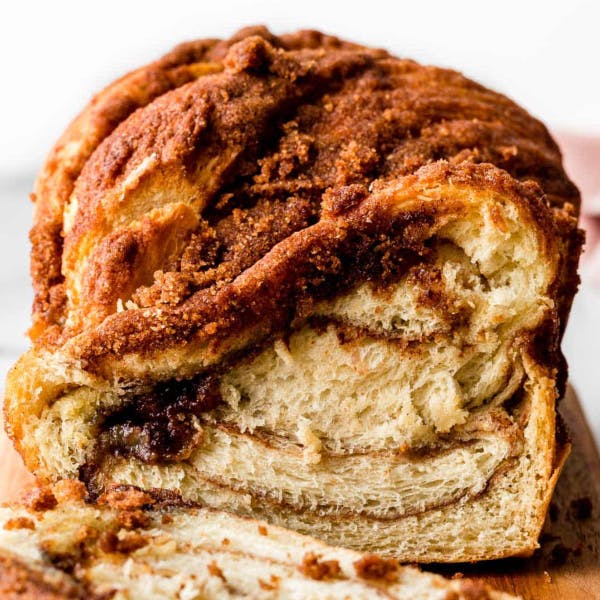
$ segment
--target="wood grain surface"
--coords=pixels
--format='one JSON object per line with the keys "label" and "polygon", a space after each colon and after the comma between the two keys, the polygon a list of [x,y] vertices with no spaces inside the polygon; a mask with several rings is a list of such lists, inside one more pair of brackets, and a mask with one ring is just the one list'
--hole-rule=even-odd
{"label": "wood grain surface", "polygon": [[[499,589],[519,595],[526,600],[600,600],[600,461],[599,454],[575,395],[570,389],[560,405],[560,411],[569,429],[573,448],[559,480],[548,519],[541,540],[541,548],[530,559],[514,559],[467,565],[442,566],[432,569],[449,576],[458,574],[482,580]],[[25,469],[19,457],[2,431],[0,435],[0,502],[15,499],[23,488],[34,480]]]}

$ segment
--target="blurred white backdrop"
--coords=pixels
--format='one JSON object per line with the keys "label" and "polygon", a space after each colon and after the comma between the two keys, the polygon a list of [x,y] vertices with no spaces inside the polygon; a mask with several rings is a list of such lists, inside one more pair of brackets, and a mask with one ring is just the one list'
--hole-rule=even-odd
{"label": "blurred white backdrop", "polygon": [[317,28],[371,45],[384,46],[401,56],[457,69],[487,85],[510,95],[534,114],[556,127],[600,132],[600,91],[598,26],[600,22],[600,3],[596,0],[505,0],[500,3],[457,0],[451,1],[353,0],[302,0],[295,2],[280,0],[152,1],[103,0],[99,2],[54,0],[50,2],[21,0],[4,3],[0,20],[0,55],[3,61],[0,121],[0,174],[23,168],[36,169],[53,141],[92,94],[119,75],[161,55],[180,41],[202,37],[225,37],[244,25],[265,23],[276,32],[305,28]]}
{"label": "blurred white backdrop", "polygon": [[[281,0],[153,1],[104,0],[100,2],[70,1],[35,2],[23,0],[4,4],[0,12],[1,85],[0,90],[0,200],[3,211],[0,227],[1,242],[0,283],[1,289],[0,388],[8,365],[27,344],[24,334],[29,318],[30,289],[27,272],[30,207],[27,198],[35,174],[50,146],[92,94],[118,76],[165,53],[178,42],[201,37],[223,37],[246,25],[264,23],[277,32],[306,28],[316,28],[371,45],[386,47],[396,54],[460,70],[471,77],[512,97],[556,131],[600,136],[600,35],[600,3],[595,0],[505,0],[500,3],[461,0],[408,2],[388,0],[337,1],[311,0],[288,2]],[[600,363],[600,292],[586,285],[576,303],[564,346],[572,367],[572,379],[579,390],[598,440],[600,436],[600,378],[594,373]]]}

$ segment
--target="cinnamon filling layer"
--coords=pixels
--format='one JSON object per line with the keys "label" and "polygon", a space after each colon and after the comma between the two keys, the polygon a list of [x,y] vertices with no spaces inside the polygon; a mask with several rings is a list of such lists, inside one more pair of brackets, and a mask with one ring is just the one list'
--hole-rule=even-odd
{"label": "cinnamon filling layer", "polygon": [[[190,380],[165,382],[118,405],[101,420],[95,451],[83,471],[90,482],[106,460],[135,459],[150,466],[201,460],[220,429],[236,430],[254,440],[266,440],[275,450],[299,450],[306,464],[316,464],[327,458],[428,449],[434,451],[446,445],[456,427],[462,426],[481,405],[498,406],[516,392],[523,378],[512,343],[511,321],[521,318],[504,291],[506,286],[483,276],[460,248],[448,240],[431,240],[428,259],[412,264],[414,259],[403,262],[405,272],[398,282],[379,288],[363,283],[348,294],[313,305],[312,317],[290,324],[287,334],[235,357]],[[208,477],[215,477],[206,470],[208,462],[199,469]],[[212,430],[208,441],[203,429]]]}
{"label": "cinnamon filling layer", "polygon": [[179,382],[175,380],[160,384],[152,391],[135,397],[120,409],[110,414],[103,423],[96,452],[98,456],[109,453],[117,457],[135,458],[145,463],[153,464],[186,459],[202,440],[202,430],[199,419],[203,413],[214,408],[221,399],[217,379],[211,376],[202,376],[192,380]]}
{"label": "cinnamon filling layer", "polygon": [[[207,333],[206,362],[197,364],[194,378],[185,370],[164,369],[180,378],[153,384],[143,378],[120,394],[80,386],[50,406],[46,421],[56,437],[77,435],[78,443],[66,458],[94,492],[114,482],[181,490],[188,500],[212,503],[203,496],[207,493],[280,503],[296,511],[314,511],[330,515],[360,515],[379,520],[397,519],[478,495],[518,452],[519,425],[502,407],[524,386],[523,352],[551,306],[541,272],[536,269],[536,238],[527,237],[515,206],[490,204],[462,219],[448,219],[432,237],[421,220],[406,220],[397,232],[381,237],[366,234],[361,245],[354,239],[324,265],[318,252],[297,263],[280,248],[281,285],[266,289],[263,279],[251,282],[254,295],[245,302],[229,298],[238,316],[249,315],[251,328],[268,307],[262,303],[268,296],[275,315],[253,335],[223,341],[218,325]],[[293,288],[286,287],[292,263],[304,266]],[[423,470],[419,453],[428,456],[435,468]],[[418,243],[409,245],[411,227],[416,224]],[[498,205],[505,212],[499,228]],[[85,425],[71,431],[74,420]],[[207,302],[206,310],[221,307]]]}
{"label": "cinnamon filling layer", "polygon": [[[202,441],[202,429],[200,421],[205,413],[215,408],[221,401],[220,379],[213,373],[225,371],[225,363],[208,373],[199,375],[191,379],[180,381],[173,379],[156,385],[151,391],[131,397],[123,406],[105,415],[100,427],[99,439],[93,460],[88,464],[99,464],[107,454],[118,457],[134,457],[145,463],[156,464],[185,460]],[[386,240],[384,256],[380,247],[369,259],[369,252],[365,251],[362,257],[355,257],[355,268],[346,265],[347,275],[346,280],[332,282],[325,292],[320,290],[326,299],[351,285],[358,278],[364,280],[368,271],[371,277],[376,273],[382,289],[378,293],[385,297],[385,287],[396,281],[417,265],[431,263],[431,255],[427,261],[413,251],[399,245],[389,245]],[[298,330],[303,321],[309,322],[318,330],[325,330],[329,324],[336,321],[335,316],[317,315],[301,320],[296,316],[277,337],[290,336],[294,330]],[[340,321],[335,324],[338,338],[341,342],[368,334],[391,339],[398,336],[351,326]],[[246,349],[239,354],[243,357],[242,363],[259,353],[261,349],[269,344],[269,339],[258,347]],[[441,299],[422,299],[424,304],[441,304]],[[323,288],[323,282],[312,279],[306,285],[317,284]],[[420,252],[429,256],[432,249],[425,247]],[[431,272],[431,264],[421,271]],[[417,271],[413,277],[426,277]],[[430,277],[426,282],[430,287],[432,282]],[[378,265],[369,263],[379,259]],[[309,304],[313,304],[317,301],[313,298]],[[450,320],[456,317],[448,314]],[[226,364],[234,362],[230,358]]]}

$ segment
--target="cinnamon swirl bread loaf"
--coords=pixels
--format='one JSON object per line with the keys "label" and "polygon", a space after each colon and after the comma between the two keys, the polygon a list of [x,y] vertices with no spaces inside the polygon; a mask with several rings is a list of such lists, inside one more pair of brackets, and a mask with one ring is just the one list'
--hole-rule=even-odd
{"label": "cinnamon swirl bread loaf", "polygon": [[577,229],[578,193],[563,171],[560,153],[544,126],[511,101],[451,71],[416,64],[311,31],[276,37],[260,27],[242,31],[229,41],[206,40],[182,45],[159,61],[123,77],[99,94],[70,126],[48,158],[35,186],[32,267],[35,295],[31,348],[7,378],[7,429],[28,466],[44,480],[78,476],[96,496],[115,483],[170,490],[191,501],[266,520],[351,548],[378,551],[407,561],[466,561],[533,552],[565,451],[557,437],[555,404],[565,388],[566,367],[558,347],[578,280],[576,270],[582,239]]}
{"label": "cinnamon swirl bread loaf", "polygon": [[53,490],[36,490],[26,505],[0,508],[0,596],[6,600],[137,600],[254,598],[283,599],[332,599],[497,600],[513,598],[466,579],[453,581],[409,567],[401,567],[396,560],[330,547],[316,540],[256,521],[204,508],[172,506],[173,500],[132,489],[113,490],[101,497],[98,505],[85,504],[71,482],[63,481]]}

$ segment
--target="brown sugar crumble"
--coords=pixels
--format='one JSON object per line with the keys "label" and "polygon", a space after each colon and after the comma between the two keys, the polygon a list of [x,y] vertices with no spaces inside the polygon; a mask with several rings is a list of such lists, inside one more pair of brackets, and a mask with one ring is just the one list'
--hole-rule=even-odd
{"label": "brown sugar crumble", "polygon": [[268,534],[268,532],[267,527],[261,524],[261,525],[258,526],[258,531],[261,536],[267,536]]}
{"label": "brown sugar crumble", "polygon": [[134,532],[128,532],[124,535],[120,537],[113,531],[106,531],[101,534],[98,541],[98,545],[103,552],[110,553],[118,553],[127,554],[135,551],[147,545],[148,540],[138,533]]}
{"label": "brown sugar crumble", "polygon": [[338,560],[321,560],[315,552],[310,552],[305,555],[301,564],[297,569],[304,575],[315,580],[323,580],[336,578],[341,575],[341,570]]}
{"label": "brown sugar crumble", "polygon": [[122,489],[116,488],[103,493],[98,499],[98,503],[110,506],[110,508],[127,510],[136,509],[152,505],[156,502],[153,497],[145,492],[134,488],[130,488]]}
{"label": "brown sugar crumble", "polygon": [[400,569],[400,563],[395,559],[387,559],[375,554],[368,554],[353,563],[358,576],[365,579],[369,579],[382,580],[390,582],[396,581],[398,577]]}
{"label": "brown sugar crumble", "polygon": [[25,517],[15,517],[17,518],[12,518],[6,521],[4,525],[4,530],[11,530],[26,529],[35,530],[35,524],[33,520],[29,518]]}
{"label": "brown sugar crumble", "polygon": [[145,511],[138,509],[133,510],[122,510],[117,513],[117,522],[122,528],[126,529],[147,528],[151,521],[150,517]]}
{"label": "brown sugar crumble", "polygon": [[27,490],[23,498],[23,505],[28,508],[35,511],[40,511],[49,510],[55,508],[57,504],[56,498],[50,488],[45,486],[37,486],[29,490]]}
{"label": "brown sugar crumble", "polygon": [[57,482],[53,485],[52,490],[54,496],[59,504],[64,502],[73,501],[83,501],[87,495],[87,491],[83,482],[70,479],[65,479]]}
{"label": "brown sugar crumble", "polygon": [[119,539],[117,551],[125,554],[130,553],[147,545],[148,541],[145,537],[138,533],[134,532],[127,532],[123,537]]}
{"label": "brown sugar crumble", "polygon": [[223,582],[226,582],[226,579],[223,573],[223,572],[216,562],[217,561],[213,561],[209,563],[208,562],[207,569],[210,575],[216,577],[220,578]]}
{"label": "brown sugar crumble", "polygon": [[268,591],[273,591],[279,589],[280,578],[274,575],[270,575],[270,582],[263,581],[265,580],[259,578],[258,581],[259,585],[263,590]]}
{"label": "brown sugar crumble", "polygon": [[107,531],[102,533],[99,537],[98,542],[98,547],[104,552],[109,553],[116,552],[118,544],[118,537],[115,532],[111,531]]}
{"label": "brown sugar crumble", "polygon": [[98,539],[100,532],[96,529],[88,525],[81,525],[77,530],[74,535],[73,542],[74,545],[83,548],[84,545],[92,543]]}

